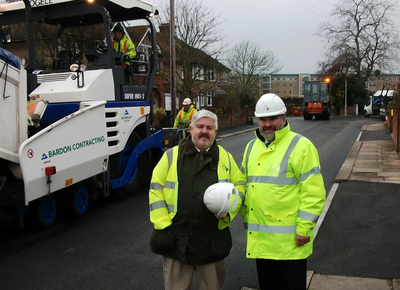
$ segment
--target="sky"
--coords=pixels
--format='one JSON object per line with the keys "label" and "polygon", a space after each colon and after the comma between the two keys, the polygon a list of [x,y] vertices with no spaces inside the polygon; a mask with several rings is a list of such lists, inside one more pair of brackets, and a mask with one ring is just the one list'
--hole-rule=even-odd
{"label": "sky", "polygon": [[[241,41],[248,40],[258,42],[263,50],[272,52],[282,66],[281,74],[318,73],[318,61],[324,61],[324,40],[315,35],[321,22],[336,23],[330,16],[335,4],[341,3],[339,0],[203,0],[203,5],[212,9],[215,15],[220,15],[221,23],[217,30],[223,31],[230,48]],[[159,9],[170,3],[170,0],[145,0],[159,6]]]}

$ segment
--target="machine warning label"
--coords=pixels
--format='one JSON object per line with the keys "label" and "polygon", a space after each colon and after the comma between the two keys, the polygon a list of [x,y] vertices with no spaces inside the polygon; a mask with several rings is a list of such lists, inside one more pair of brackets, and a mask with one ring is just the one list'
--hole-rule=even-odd
{"label": "machine warning label", "polygon": [[62,147],[51,150],[49,150],[47,155],[47,157],[45,153],[43,153],[42,158],[42,160],[48,157],[49,158],[64,154],[87,147],[95,145],[100,143],[105,142],[105,138],[106,137],[102,136],[101,137],[97,137],[79,142],[75,143],[71,145],[67,145]]}
{"label": "machine warning label", "polygon": [[34,153],[33,149],[28,149],[27,154],[28,158],[33,158],[34,157]]}

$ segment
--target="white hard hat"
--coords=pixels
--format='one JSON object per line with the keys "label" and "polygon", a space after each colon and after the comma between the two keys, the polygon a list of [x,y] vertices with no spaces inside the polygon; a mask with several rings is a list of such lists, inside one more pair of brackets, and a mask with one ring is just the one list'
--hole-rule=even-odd
{"label": "white hard hat", "polygon": [[286,113],[287,110],[285,105],[281,98],[277,95],[272,93],[268,93],[261,96],[256,105],[255,116],[258,117],[268,117],[281,115]]}
{"label": "white hard hat", "polygon": [[182,103],[182,105],[188,105],[192,104],[192,102],[190,98],[185,98]]}
{"label": "white hard hat", "polygon": [[205,192],[203,198],[204,203],[209,210],[213,213],[217,215],[223,215],[228,213],[231,208],[231,203],[232,195],[235,196],[233,201],[232,208],[236,208],[238,202],[238,198],[239,192],[234,186],[234,184],[225,182],[216,183],[208,187]]}

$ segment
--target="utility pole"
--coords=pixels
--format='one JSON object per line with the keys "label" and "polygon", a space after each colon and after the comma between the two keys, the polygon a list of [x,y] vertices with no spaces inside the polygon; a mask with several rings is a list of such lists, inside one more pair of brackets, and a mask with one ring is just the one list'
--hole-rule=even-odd
{"label": "utility pole", "polygon": [[346,70],[345,81],[345,96],[344,111],[344,115],[347,116],[347,72]]}
{"label": "utility pole", "polygon": [[174,0],[170,0],[170,81],[171,103],[171,112],[172,119],[173,121],[176,116],[176,64],[175,41],[175,15]]}

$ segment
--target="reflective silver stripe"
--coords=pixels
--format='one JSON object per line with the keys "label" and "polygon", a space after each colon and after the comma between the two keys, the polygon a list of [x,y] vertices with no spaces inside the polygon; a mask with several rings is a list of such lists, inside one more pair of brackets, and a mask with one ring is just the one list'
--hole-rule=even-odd
{"label": "reflective silver stripe", "polygon": [[175,189],[175,183],[170,181],[166,181],[165,186],[163,187],[170,189]]}
{"label": "reflective silver stripe", "polygon": [[315,167],[313,168],[309,171],[301,174],[300,178],[300,182],[301,182],[305,180],[310,176],[314,174],[321,174],[320,168],[319,167]]}
{"label": "reflective silver stripe", "polygon": [[230,179],[219,179],[219,181],[217,182],[221,183],[226,182],[224,183],[229,182],[230,182]]}
{"label": "reflective silver stripe", "polygon": [[297,144],[299,140],[302,136],[300,135],[296,135],[292,140],[286,152],[285,153],[280,165],[280,177],[286,177],[286,173],[288,168],[289,158],[289,157]]}
{"label": "reflective silver stripe", "polygon": [[247,173],[245,172],[245,168],[242,166],[240,166],[240,169],[243,174]]}
{"label": "reflective silver stripe", "polygon": [[[302,136],[297,134],[292,140],[287,149],[282,159],[280,166],[279,177],[269,176],[247,176],[247,180],[250,184],[251,182],[256,183],[266,183],[284,186],[285,185],[296,185],[299,181],[294,177],[286,177],[286,173],[288,168],[289,158],[295,147]],[[246,162],[248,162],[249,154],[248,152]]]}
{"label": "reflective silver stripe", "polygon": [[245,196],[240,192],[239,191],[239,196],[242,200],[243,202],[245,200]]}
{"label": "reflective silver stripe", "polygon": [[300,210],[298,216],[299,217],[303,219],[305,219],[312,222],[317,222],[317,221],[319,217],[320,216],[311,213]]}
{"label": "reflective silver stripe", "polygon": [[150,211],[159,209],[164,208],[165,208],[170,212],[174,212],[174,206],[170,204],[167,205],[165,201],[166,200],[162,200],[162,201],[155,202],[151,204],[150,205]]}
{"label": "reflective silver stripe", "polygon": [[157,183],[151,183],[150,186],[150,190],[162,190],[163,188],[163,186],[161,184]]}
{"label": "reflective silver stripe", "polygon": [[244,172],[243,173],[247,175],[248,168],[249,156],[251,152],[253,146],[257,138],[256,138],[252,140],[251,140],[249,144],[248,149],[246,153],[246,164],[244,170]]}
{"label": "reflective silver stripe", "polygon": [[241,185],[245,187],[246,187],[247,184],[244,180],[243,182],[239,182],[234,185],[237,186]]}
{"label": "reflective silver stripe", "polygon": [[167,208],[167,204],[166,204],[165,200],[161,200],[163,201],[158,201],[151,204],[150,205],[150,211],[162,208]]}
{"label": "reflective silver stripe", "polygon": [[168,173],[172,165],[173,153],[173,148],[171,148],[166,151],[166,152],[168,159]]}
{"label": "reflective silver stripe", "polygon": [[253,231],[266,233],[279,234],[291,234],[296,233],[296,230],[297,226],[271,226],[255,224],[244,223],[244,227],[249,231]]}
{"label": "reflective silver stripe", "polygon": [[168,204],[167,207],[168,207],[168,211],[171,212],[175,212],[174,209],[174,205]]}
{"label": "reflective silver stripe", "polygon": [[248,176],[247,180],[249,184],[250,183],[265,183],[279,185],[295,185],[299,183],[295,177],[290,178],[279,176],[280,177],[262,176]]}

